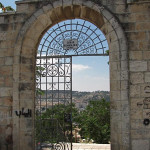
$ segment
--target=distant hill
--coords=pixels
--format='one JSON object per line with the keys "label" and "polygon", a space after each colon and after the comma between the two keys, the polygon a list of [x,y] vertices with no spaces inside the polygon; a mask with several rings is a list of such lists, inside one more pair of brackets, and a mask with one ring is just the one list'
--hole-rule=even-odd
{"label": "distant hill", "polygon": [[103,98],[107,100],[108,101],[110,101],[110,92],[108,91],[99,91],[89,92],[85,92],[73,91],[72,94],[72,100],[74,104],[75,102],[76,107],[81,110],[86,109],[84,108],[88,105],[89,101],[96,100],[101,100]]}
{"label": "distant hill", "polygon": [[[84,110],[87,105],[88,105],[89,101],[96,100],[101,100],[103,98],[107,100],[108,101],[110,101],[110,92],[108,91],[102,91],[86,92],[72,91],[72,102],[75,103],[76,107],[80,110]],[[64,103],[64,91],[59,90],[59,95],[58,95],[58,91],[47,91],[47,95],[45,91],[45,95],[43,95],[41,99],[43,100],[42,103],[43,106],[46,105],[46,103],[45,99],[47,99],[48,103],[47,101],[47,105],[51,106],[52,104],[52,98],[53,100],[53,104],[57,104],[58,102],[58,98],[59,96],[59,103]],[[67,97],[69,96],[70,98],[70,93],[68,96],[67,93],[65,93],[65,96]]]}

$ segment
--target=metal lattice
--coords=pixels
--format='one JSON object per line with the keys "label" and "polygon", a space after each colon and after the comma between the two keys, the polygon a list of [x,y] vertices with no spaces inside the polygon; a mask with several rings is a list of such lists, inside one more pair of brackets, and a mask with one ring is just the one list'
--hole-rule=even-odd
{"label": "metal lattice", "polygon": [[105,56],[108,49],[107,41],[105,37],[101,31],[93,24],[87,21],[79,19],[74,19],[61,22],[50,28],[45,34],[41,40],[38,49],[36,68],[36,101],[35,105],[36,115],[36,122],[35,126],[36,130],[36,149],[41,150],[44,148],[48,148],[51,150],[72,150],[72,123],[71,119],[72,101],[72,56],[87,56],[100,55]]}
{"label": "metal lattice", "polygon": [[51,150],[71,150],[72,128],[71,116],[72,92],[72,57],[67,56],[69,57],[54,57],[46,59],[37,59],[37,78],[36,76],[37,83],[36,87],[37,91],[36,106],[36,138],[37,148],[39,148],[39,150],[42,150],[42,148],[48,148]]}
{"label": "metal lattice", "polygon": [[108,50],[108,46],[107,41],[104,35],[99,28],[98,28],[93,24],[87,21],[80,19],[75,19],[71,20],[67,20],[59,23],[52,27],[46,32],[41,41],[38,49],[39,55],[40,56],[49,56],[68,55],[72,56],[85,55],[106,55],[106,50]]}

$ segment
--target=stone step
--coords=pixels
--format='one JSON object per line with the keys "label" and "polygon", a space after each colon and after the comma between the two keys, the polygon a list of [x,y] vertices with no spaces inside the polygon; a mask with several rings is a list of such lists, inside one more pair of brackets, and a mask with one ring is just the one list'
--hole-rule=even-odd
{"label": "stone step", "polygon": [[92,144],[78,143],[73,143],[73,150],[110,150],[110,144]]}

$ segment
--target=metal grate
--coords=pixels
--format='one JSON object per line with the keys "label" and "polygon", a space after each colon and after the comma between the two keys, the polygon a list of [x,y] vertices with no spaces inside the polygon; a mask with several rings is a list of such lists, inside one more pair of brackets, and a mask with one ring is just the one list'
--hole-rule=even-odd
{"label": "metal grate", "polygon": [[99,28],[98,28],[93,24],[87,21],[80,19],[75,19],[71,20],[67,20],[59,23],[50,28],[45,34],[42,39],[39,45],[38,50],[38,57],[44,56],[48,57],[49,56],[60,56],[65,55],[74,56],[78,56],[78,55],[82,56],[91,55],[89,56],[98,55],[103,55],[103,56],[107,55],[105,50],[108,50],[108,46],[107,41],[104,35]]}
{"label": "metal grate", "polygon": [[72,57],[66,56],[68,57],[54,57],[46,59],[37,59],[37,75],[36,80],[37,78],[36,87],[37,90],[36,105],[36,148],[40,150],[42,150],[42,148],[48,148],[52,150],[54,149],[57,150],[71,150],[72,133],[71,108],[72,100]]}

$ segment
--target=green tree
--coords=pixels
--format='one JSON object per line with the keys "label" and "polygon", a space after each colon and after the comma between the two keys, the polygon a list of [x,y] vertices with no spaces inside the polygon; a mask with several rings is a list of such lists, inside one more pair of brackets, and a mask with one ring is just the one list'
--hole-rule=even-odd
{"label": "green tree", "polygon": [[[52,143],[63,142],[67,141],[66,137],[68,137],[70,140],[71,132],[72,122],[76,122],[76,117],[79,114],[77,109],[75,106],[75,104],[69,104],[67,105],[61,104],[57,105],[55,105],[50,107],[40,114],[41,113],[37,113],[36,118],[36,141],[39,142],[45,142]],[[72,118],[75,118],[70,122],[66,122],[64,118],[65,113],[66,114],[70,114],[71,112]],[[64,132],[65,134],[67,136],[64,136]]]}
{"label": "green tree", "polygon": [[90,101],[88,105],[84,111],[80,112],[80,116],[78,121],[79,127],[81,128],[80,135],[83,137],[81,138],[90,139],[88,140],[93,139],[95,143],[104,144],[108,143],[110,140],[110,106],[110,102],[109,102],[104,99],[103,99],[99,101]]}
{"label": "green tree", "polygon": [[7,6],[5,7],[0,1],[0,8],[2,8],[3,12],[10,11],[15,11],[11,6]]}

